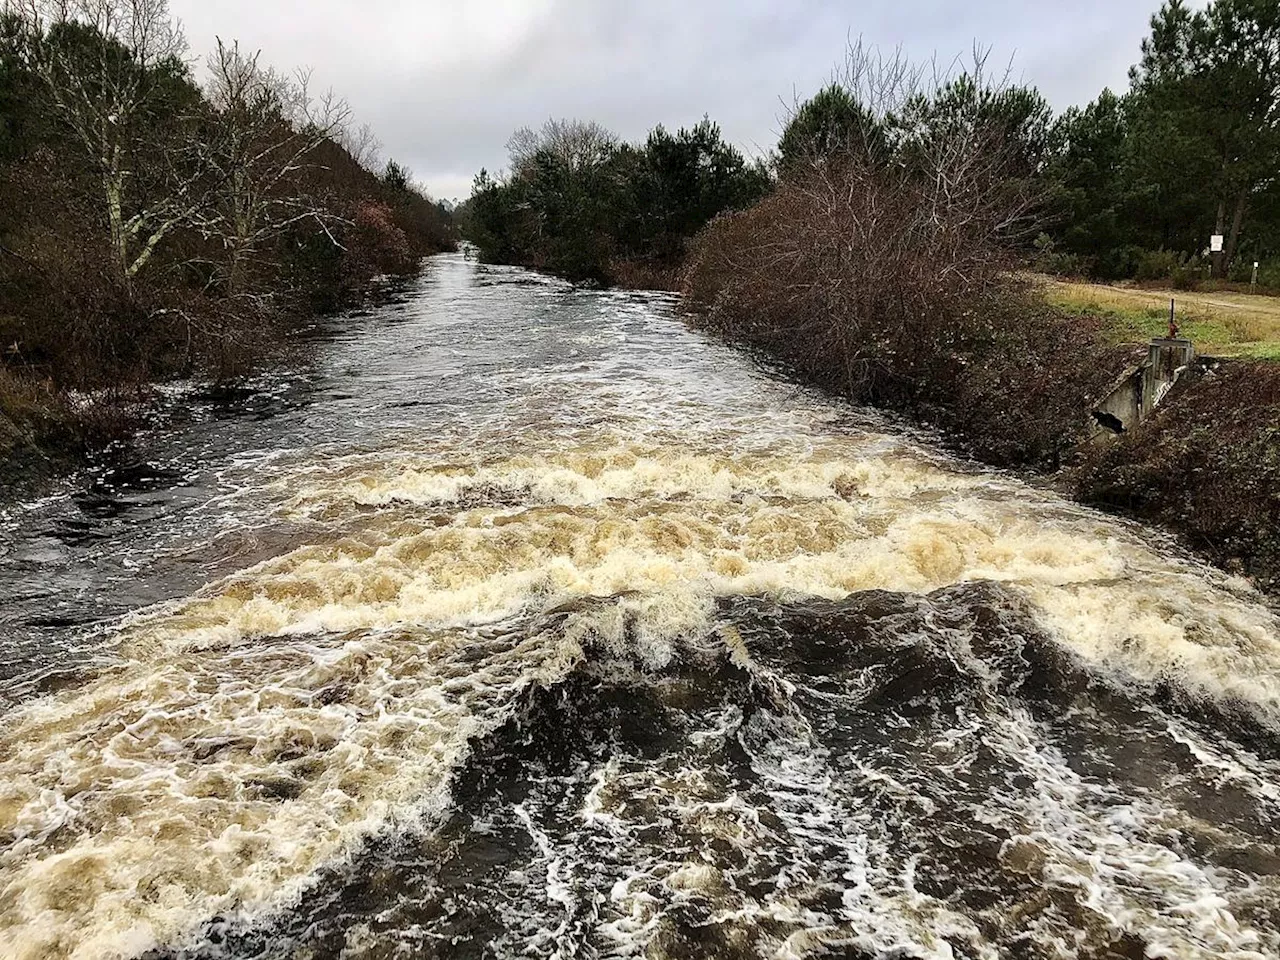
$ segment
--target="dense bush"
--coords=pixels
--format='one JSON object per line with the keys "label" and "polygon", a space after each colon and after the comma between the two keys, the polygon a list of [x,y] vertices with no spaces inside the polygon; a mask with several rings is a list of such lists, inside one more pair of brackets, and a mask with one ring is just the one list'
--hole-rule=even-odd
{"label": "dense bush", "polygon": [[1153,251],[1143,251],[1139,259],[1135,273],[1135,278],[1142,281],[1170,280],[1186,264],[1187,258],[1183,253],[1161,249]]}
{"label": "dense bush", "polygon": [[[1257,285],[1260,290],[1270,292],[1280,292],[1280,259],[1275,259],[1258,263]],[[1235,284],[1250,284],[1254,276],[1253,260],[1241,258],[1233,264],[1229,280]]]}
{"label": "dense bush", "polygon": [[1201,287],[1204,277],[1203,272],[1191,263],[1176,269],[1169,279],[1170,286],[1175,290],[1182,291],[1195,291]]}
{"label": "dense bush", "polygon": [[1058,249],[1058,245],[1048,233],[1042,232],[1035,241],[1031,258],[1031,264],[1036,271],[1058,278],[1080,278],[1092,275],[1094,268],[1092,258],[1078,254],[1065,252]]}
{"label": "dense bush", "polygon": [[1139,282],[1171,286],[1175,289],[1186,291],[1198,289],[1207,278],[1207,271],[1199,257],[1165,249],[1145,250],[1134,248],[1126,261],[1135,264],[1127,274]]}

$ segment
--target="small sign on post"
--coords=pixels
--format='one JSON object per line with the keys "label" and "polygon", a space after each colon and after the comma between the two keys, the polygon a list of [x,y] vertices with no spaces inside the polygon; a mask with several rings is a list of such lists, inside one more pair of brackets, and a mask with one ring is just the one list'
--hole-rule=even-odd
{"label": "small sign on post", "polygon": [[1259,261],[1254,261],[1251,283],[1251,287],[1256,289],[1258,281],[1258,277],[1260,264]]}
{"label": "small sign on post", "polygon": [[1213,235],[1211,238],[1211,244],[1210,249],[1211,253],[1221,253],[1224,249],[1224,241],[1225,239],[1223,235]]}

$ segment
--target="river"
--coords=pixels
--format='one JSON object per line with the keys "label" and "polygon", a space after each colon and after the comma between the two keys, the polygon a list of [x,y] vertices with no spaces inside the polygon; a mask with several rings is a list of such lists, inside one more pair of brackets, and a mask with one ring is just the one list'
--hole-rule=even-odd
{"label": "river", "polygon": [[515,269],[480,266],[460,254],[439,256],[379,307],[326,324],[294,367],[234,390],[175,389],[139,440],[38,501],[8,506],[0,522],[0,956],[12,959],[530,957],[1256,958],[1280,956],[1280,621],[1248,585],[1194,562],[1158,536],[948,455],[903,428],[805,389],[683,325],[672,296],[584,290]]}

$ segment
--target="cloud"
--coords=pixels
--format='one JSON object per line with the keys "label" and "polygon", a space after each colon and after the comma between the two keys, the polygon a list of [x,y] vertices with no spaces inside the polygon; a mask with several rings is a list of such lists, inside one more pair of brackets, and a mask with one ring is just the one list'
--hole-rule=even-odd
{"label": "cloud", "polygon": [[1030,4],[1022,0],[866,0],[862,2],[746,0],[559,0],[331,0],[171,0],[197,55],[210,51],[217,36],[263,52],[264,61],[280,68],[311,66],[317,83],[336,88],[385,143],[387,155],[407,164],[437,197],[464,197],[478,168],[500,169],[505,163],[504,145],[513,129],[554,116],[593,118],[631,139],[660,122],[673,127],[711,115],[730,138],[751,153],[766,151],[776,141],[786,104],[817,89],[842,57],[848,38],[860,36],[887,49],[901,46],[913,58],[964,56],[978,42],[992,47],[993,62],[1013,62],[1015,77],[1037,85],[1058,109],[1091,99],[1104,86],[1123,87],[1156,0],[1074,0],[1070,3]]}

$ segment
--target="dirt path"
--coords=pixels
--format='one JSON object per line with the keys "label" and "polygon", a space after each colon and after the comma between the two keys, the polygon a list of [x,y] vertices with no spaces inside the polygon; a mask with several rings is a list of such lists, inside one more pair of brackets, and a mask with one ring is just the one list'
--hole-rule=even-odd
{"label": "dirt path", "polygon": [[1179,305],[1209,307],[1243,311],[1271,317],[1280,320],[1280,298],[1259,295],[1222,293],[1204,295],[1192,292],[1168,290],[1135,289],[1102,284],[1063,284],[1063,286],[1076,287],[1100,291],[1106,294],[1130,298],[1154,307],[1167,305],[1170,299],[1174,299]]}

